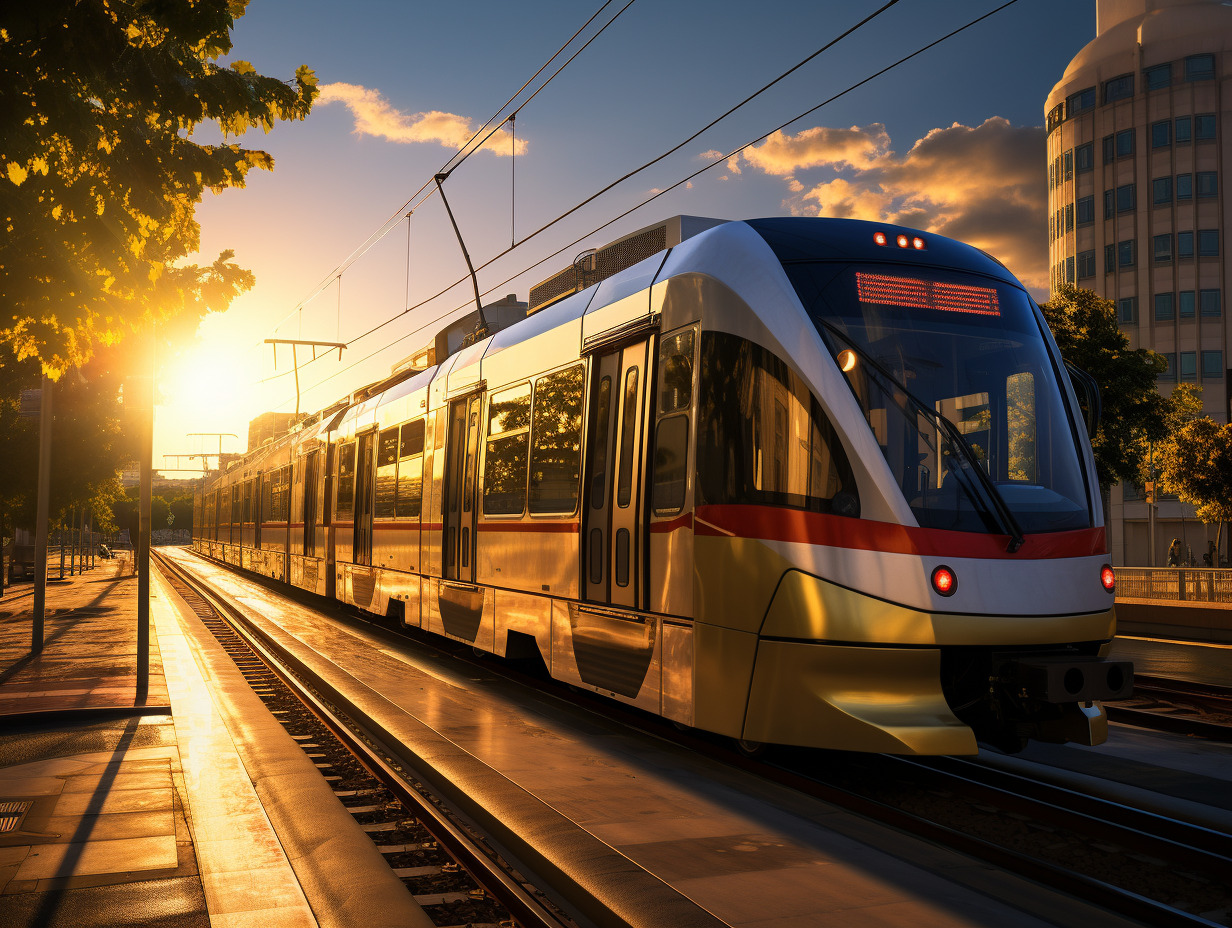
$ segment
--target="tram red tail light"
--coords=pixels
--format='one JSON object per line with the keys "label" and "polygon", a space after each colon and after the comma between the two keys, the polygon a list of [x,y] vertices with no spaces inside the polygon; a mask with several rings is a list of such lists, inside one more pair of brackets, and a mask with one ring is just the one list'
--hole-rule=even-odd
{"label": "tram red tail light", "polygon": [[911,241],[912,248],[916,250],[924,250],[926,247],[925,241],[919,237],[913,237]]}
{"label": "tram red tail light", "polygon": [[1110,565],[1104,564],[1101,569],[1100,576],[1101,582],[1106,591],[1110,593],[1115,593],[1115,573],[1113,569]]}
{"label": "tram red tail light", "polygon": [[886,233],[879,231],[874,234],[874,242],[881,246],[886,246],[888,241]]}
{"label": "tram red tail light", "polygon": [[931,576],[932,587],[940,596],[952,596],[957,588],[957,578],[953,571],[946,566],[942,565],[934,569]]}
{"label": "tram red tail light", "polygon": [[901,234],[897,236],[896,244],[901,248],[906,248],[909,244],[909,240],[907,236]]}

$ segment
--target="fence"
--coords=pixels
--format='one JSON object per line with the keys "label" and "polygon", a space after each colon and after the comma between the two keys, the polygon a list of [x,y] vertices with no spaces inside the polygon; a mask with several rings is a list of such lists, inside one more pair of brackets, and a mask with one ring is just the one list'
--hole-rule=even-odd
{"label": "fence", "polygon": [[1232,568],[1150,568],[1120,567],[1116,570],[1116,597],[1127,599],[1176,600],[1193,602],[1232,603]]}

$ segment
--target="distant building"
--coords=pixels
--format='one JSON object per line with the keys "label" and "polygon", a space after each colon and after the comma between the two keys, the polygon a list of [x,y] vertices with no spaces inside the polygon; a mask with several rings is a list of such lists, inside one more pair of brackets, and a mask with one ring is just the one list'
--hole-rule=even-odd
{"label": "distant building", "polygon": [[266,441],[283,435],[290,429],[295,417],[292,413],[270,412],[261,414],[249,422],[247,450],[251,451],[257,448]]}
{"label": "distant building", "polygon": [[[1221,422],[1229,422],[1232,336],[1228,321],[1229,270],[1232,264],[1229,182],[1232,170],[1232,6],[1215,0],[1096,0],[1097,35],[1072,61],[1046,101],[1051,290],[1068,281],[1115,301],[1119,323],[1133,347],[1148,347],[1164,355],[1169,367],[1156,386],[1167,395],[1180,380],[1201,384],[1206,413]],[[1114,563],[1128,565],[1150,564],[1147,506],[1134,486],[1114,487],[1108,529]],[[1159,502],[1153,562],[1162,565],[1172,537],[1181,538],[1201,559],[1209,530],[1195,519],[1192,508],[1173,499]]]}

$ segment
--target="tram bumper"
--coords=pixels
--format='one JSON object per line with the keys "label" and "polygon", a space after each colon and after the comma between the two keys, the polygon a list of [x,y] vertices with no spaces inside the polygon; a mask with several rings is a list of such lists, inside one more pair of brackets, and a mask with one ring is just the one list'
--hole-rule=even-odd
{"label": "tram bumper", "polygon": [[873,647],[767,640],[759,642],[743,735],[744,740],[822,748],[904,754],[976,754],[978,750],[974,733],[949,708],[941,686],[941,653],[939,649]]}

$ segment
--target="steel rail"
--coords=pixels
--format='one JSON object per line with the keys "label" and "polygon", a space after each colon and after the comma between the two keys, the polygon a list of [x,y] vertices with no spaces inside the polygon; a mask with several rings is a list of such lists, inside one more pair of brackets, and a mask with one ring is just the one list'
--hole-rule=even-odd
{"label": "steel rail", "polygon": [[260,631],[234,606],[207,584],[164,555],[155,554],[159,567],[172,573],[213,608],[288,688],[391,793],[419,818],[425,827],[472,875],[478,884],[505,906],[521,928],[566,928],[569,924],[543,905],[515,876],[502,867],[464,830],[426,796],[407,782],[405,770],[400,772],[391,760],[395,753],[384,748],[379,739],[367,732],[361,722],[346,717],[315,692],[313,688],[328,689],[327,685],[301,663],[291,658],[271,638]]}

